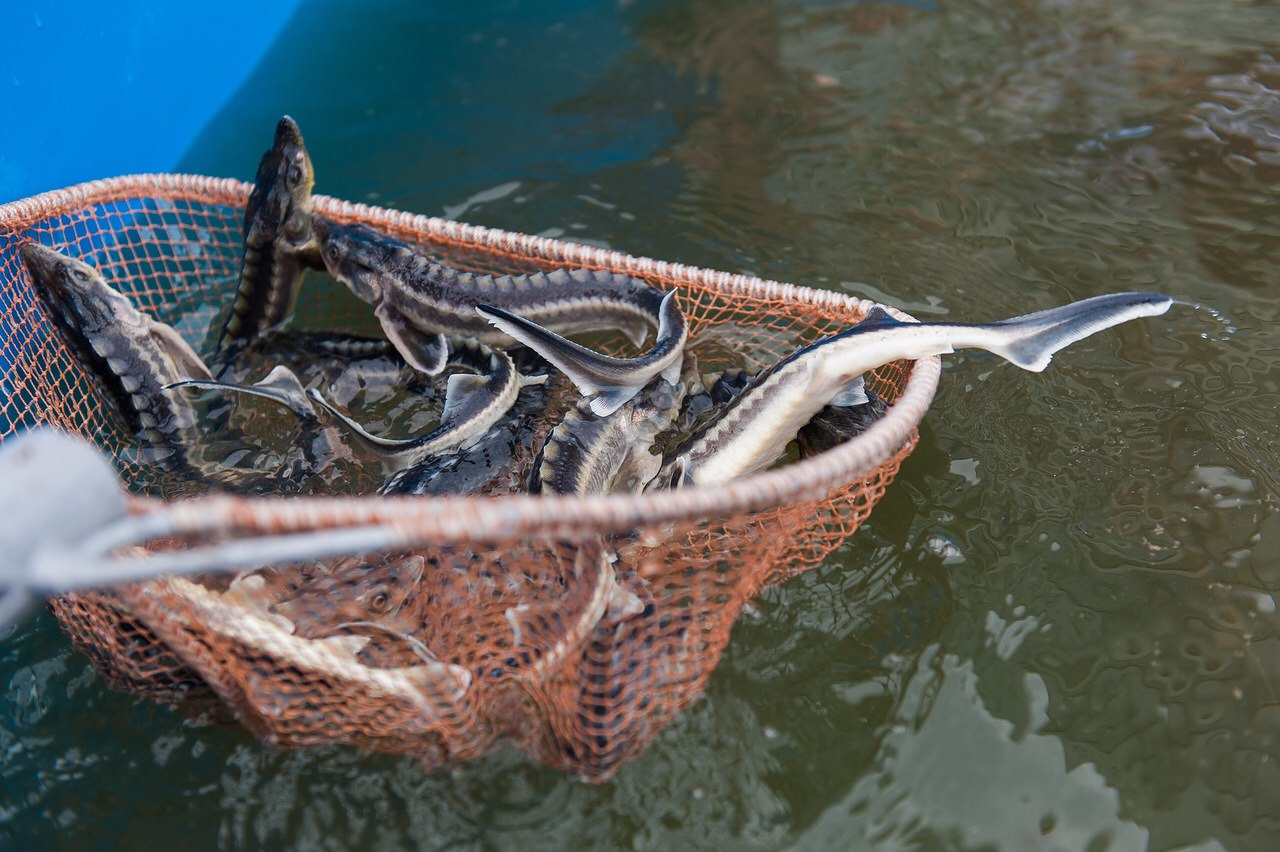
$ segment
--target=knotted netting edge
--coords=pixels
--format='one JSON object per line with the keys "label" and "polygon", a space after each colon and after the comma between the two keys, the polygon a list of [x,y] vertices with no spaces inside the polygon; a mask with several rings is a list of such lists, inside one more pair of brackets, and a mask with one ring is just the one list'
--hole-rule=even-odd
{"label": "knotted netting edge", "polygon": [[[663,523],[737,515],[818,496],[870,474],[911,440],[935,393],[940,372],[938,357],[913,361],[904,389],[884,417],[861,435],[819,456],[720,485],[635,495],[376,498],[346,497],[289,498],[213,496],[180,501],[170,506],[180,527],[204,530],[214,523],[245,531],[282,531],[375,522],[395,530],[403,543],[493,541],[526,535],[552,536],[621,533]],[[312,207],[323,215],[415,232],[436,243],[532,262],[557,262],[627,273],[676,285],[697,284],[728,299],[738,296],[806,304],[822,310],[841,310],[861,314],[879,303],[798,285],[629,255],[616,251],[317,196]],[[93,181],[0,206],[0,227],[18,229],[68,207],[146,194],[243,206],[252,185],[237,180],[178,174],[144,174]],[[910,315],[885,305],[899,319],[914,321]]]}

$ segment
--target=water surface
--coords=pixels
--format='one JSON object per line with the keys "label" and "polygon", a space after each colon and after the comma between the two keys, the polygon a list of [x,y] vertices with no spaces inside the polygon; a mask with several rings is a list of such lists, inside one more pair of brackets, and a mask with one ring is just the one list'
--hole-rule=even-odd
{"label": "water surface", "polygon": [[236,730],[194,725],[168,710],[110,692],[42,615],[4,641],[2,838],[15,849],[43,845],[497,848],[629,847],[1144,848],[1271,848],[1280,834],[1280,447],[1274,428],[1280,404],[1280,8],[1271,3],[1066,1],[911,3],[771,2],[499,3],[488,9],[361,8],[313,0],[186,157],[186,170],[248,177],[281,111],[300,119],[324,193],[879,298],[930,319],[985,320],[1121,289],[1159,289],[1197,305],[1089,338],[1035,376],[976,353],[950,356],[919,447],[869,522],[824,566],[766,595],[740,624],[705,697],[610,783],[587,787],[505,753],[452,772],[426,774],[411,761],[333,748],[278,754]]}

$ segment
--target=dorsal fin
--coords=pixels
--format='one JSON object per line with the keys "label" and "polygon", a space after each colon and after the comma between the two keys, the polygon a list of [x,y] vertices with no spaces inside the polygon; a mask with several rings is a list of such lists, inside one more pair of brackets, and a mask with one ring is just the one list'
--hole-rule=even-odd
{"label": "dorsal fin", "polygon": [[882,307],[877,305],[871,308],[860,322],[853,326],[851,330],[866,331],[903,325],[904,323],[894,318]]}

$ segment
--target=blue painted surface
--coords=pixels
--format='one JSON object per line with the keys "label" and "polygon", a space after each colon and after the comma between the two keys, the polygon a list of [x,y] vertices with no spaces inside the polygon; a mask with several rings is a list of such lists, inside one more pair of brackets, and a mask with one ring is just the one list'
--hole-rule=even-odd
{"label": "blue painted surface", "polygon": [[106,3],[89,0],[45,1],[0,8],[0,115],[5,116],[5,132],[0,139],[0,201],[7,201],[90,179],[136,172],[171,170],[209,120],[248,77],[298,5],[297,0],[264,3],[247,0],[224,0],[216,5],[130,0]]}

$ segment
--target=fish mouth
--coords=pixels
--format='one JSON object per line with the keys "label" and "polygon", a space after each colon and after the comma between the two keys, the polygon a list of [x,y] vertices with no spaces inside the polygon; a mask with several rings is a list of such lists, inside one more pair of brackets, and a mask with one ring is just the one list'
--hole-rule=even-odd
{"label": "fish mouth", "polygon": [[280,119],[276,127],[273,147],[278,149],[285,145],[290,145],[302,147],[304,143],[298,124],[288,115],[284,115]]}
{"label": "fish mouth", "polygon": [[35,280],[42,286],[55,291],[66,291],[65,277],[60,273],[65,261],[64,256],[53,250],[38,243],[28,243],[20,249],[23,259]]}

